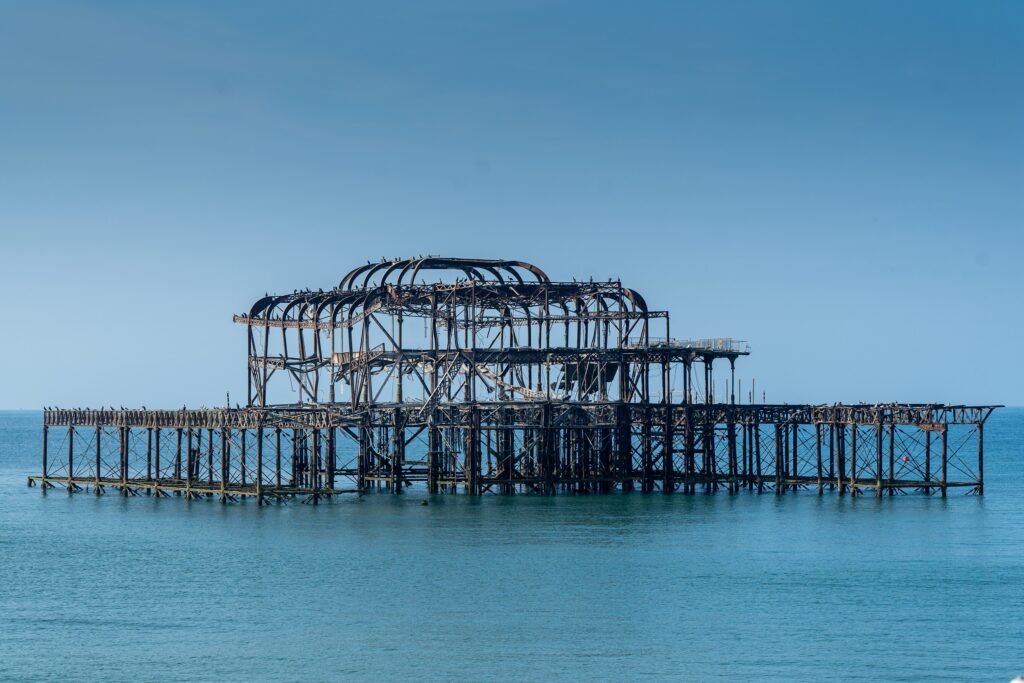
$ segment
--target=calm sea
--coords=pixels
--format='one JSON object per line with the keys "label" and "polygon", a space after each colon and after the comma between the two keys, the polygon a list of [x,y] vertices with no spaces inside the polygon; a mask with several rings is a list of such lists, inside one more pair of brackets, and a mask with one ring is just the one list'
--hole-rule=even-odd
{"label": "calm sea", "polygon": [[624,495],[581,497],[435,497],[422,507],[423,493],[367,495],[317,507],[295,504],[276,506],[76,494],[25,487],[25,475],[38,472],[41,414],[31,412],[0,413],[0,679],[117,681],[386,680],[462,681],[663,680],[710,681],[1008,681],[1024,667],[1024,410],[1005,409],[992,416],[986,431],[987,496],[843,498],[813,495]]}

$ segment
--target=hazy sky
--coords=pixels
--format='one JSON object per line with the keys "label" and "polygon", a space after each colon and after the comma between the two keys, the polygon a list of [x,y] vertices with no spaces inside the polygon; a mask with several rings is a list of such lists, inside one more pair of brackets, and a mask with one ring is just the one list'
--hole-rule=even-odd
{"label": "hazy sky", "polygon": [[1024,286],[1024,2],[606,2],[510,1],[315,3],[209,2],[29,2],[0,4],[0,282],[9,304],[0,327],[0,407],[212,404],[245,396],[245,336],[230,318],[266,292],[333,286],[350,267],[370,259],[423,253],[532,260],[558,279],[619,277],[671,314],[676,337],[730,336],[750,340],[754,354],[738,368],[745,385],[754,375],[770,401],[935,401],[1024,403],[1022,293]]}

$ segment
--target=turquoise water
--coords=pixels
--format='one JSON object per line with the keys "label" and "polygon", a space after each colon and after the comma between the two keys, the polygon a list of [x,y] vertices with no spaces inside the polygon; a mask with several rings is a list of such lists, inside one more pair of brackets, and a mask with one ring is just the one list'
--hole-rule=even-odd
{"label": "turquoise water", "polygon": [[1024,669],[1024,410],[1006,409],[993,415],[986,429],[987,496],[844,498],[813,495],[624,495],[581,497],[436,497],[424,508],[422,493],[352,497],[324,506],[276,506],[76,494],[25,487],[25,475],[38,472],[39,413],[0,413],[0,680],[430,680],[559,681],[563,680],[812,681],[1006,681]]}

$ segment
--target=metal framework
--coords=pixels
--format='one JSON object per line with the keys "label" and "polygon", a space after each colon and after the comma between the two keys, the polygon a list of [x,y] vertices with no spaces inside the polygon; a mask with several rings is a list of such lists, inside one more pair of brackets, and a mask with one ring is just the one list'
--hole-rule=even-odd
{"label": "metal framework", "polygon": [[[773,405],[736,403],[735,363],[750,347],[733,339],[673,340],[668,312],[650,310],[644,298],[618,281],[555,282],[536,266],[518,261],[426,257],[366,264],[349,272],[334,289],[261,297],[246,314],[233,317],[248,330],[247,405],[241,408],[166,411],[47,409],[44,414],[42,472],[28,483],[79,489],[218,497],[222,502],[249,495],[261,503],[298,495],[311,503],[341,493],[424,485],[429,492],[516,493],[644,491],[651,492],[833,490],[843,494],[949,491],[956,486],[981,495],[984,489],[983,425],[995,407],[906,404],[854,405]],[[715,364],[730,371],[716,395]],[[53,429],[59,429],[63,442],[51,445]]]}

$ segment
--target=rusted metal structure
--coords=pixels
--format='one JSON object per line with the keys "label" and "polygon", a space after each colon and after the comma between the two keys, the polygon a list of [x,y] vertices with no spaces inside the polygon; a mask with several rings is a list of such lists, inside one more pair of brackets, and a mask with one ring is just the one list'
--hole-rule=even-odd
{"label": "rusted metal structure", "polygon": [[[896,404],[862,405],[776,405],[736,403],[735,365],[750,349],[732,339],[673,340],[668,312],[649,309],[644,297],[616,281],[556,282],[535,266],[517,261],[426,257],[370,263],[350,271],[335,288],[263,297],[234,321],[247,327],[247,406],[196,410],[45,410],[41,475],[28,479],[45,487],[61,484],[70,492],[82,489],[217,496],[221,501],[253,496],[260,504],[298,494],[311,503],[341,493],[423,486],[428,492],[492,493],[766,491],[814,490],[879,496],[911,491],[946,493],[954,487],[984,493],[983,427],[995,406]],[[723,395],[716,395],[715,372],[728,371]]]}

